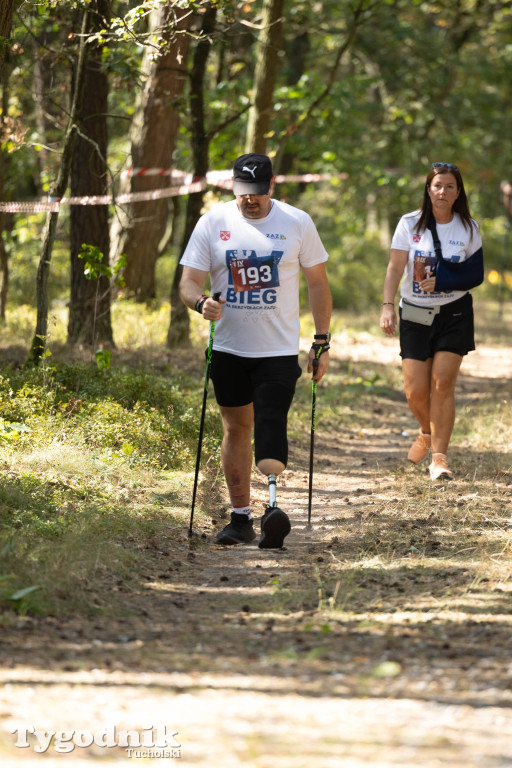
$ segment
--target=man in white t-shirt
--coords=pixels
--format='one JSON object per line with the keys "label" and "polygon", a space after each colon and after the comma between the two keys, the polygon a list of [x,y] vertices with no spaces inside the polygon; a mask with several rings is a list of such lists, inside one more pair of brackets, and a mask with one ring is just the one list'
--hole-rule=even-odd
{"label": "man in white t-shirt", "polygon": [[[301,371],[298,360],[300,334],[299,291],[300,271],[305,275],[316,333],[309,357],[308,370],[317,382],[326,374],[329,361],[329,327],[332,303],[325,266],[328,256],[310,216],[303,211],[271,198],[275,180],[270,159],[265,155],[250,153],[236,159],[233,172],[234,200],[218,205],[201,217],[194,230],[181,260],[183,271],[180,287],[181,298],[187,306],[201,313],[206,320],[216,322],[211,365],[211,376],[222,419],[224,434],[221,451],[222,463],[233,509],[230,523],[216,536],[219,544],[250,543],[256,536],[250,509],[250,481],[252,465],[251,441],[253,428],[256,466],[269,478],[269,488],[275,487],[275,478],[285,469],[288,457],[287,416]],[[261,522],[260,548],[280,548],[290,529],[289,517],[272,502],[267,508]],[[209,274],[212,294],[221,293],[219,301],[205,295],[202,290]]]}

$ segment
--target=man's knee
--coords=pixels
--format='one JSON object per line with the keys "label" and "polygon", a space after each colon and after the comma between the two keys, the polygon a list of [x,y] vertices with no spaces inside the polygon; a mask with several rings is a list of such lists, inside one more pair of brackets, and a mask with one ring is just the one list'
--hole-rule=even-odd
{"label": "man's knee", "polygon": [[226,439],[230,441],[246,441],[251,439],[253,424],[253,412],[252,405],[235,408],[220,407],[223,426],[223,432]]}

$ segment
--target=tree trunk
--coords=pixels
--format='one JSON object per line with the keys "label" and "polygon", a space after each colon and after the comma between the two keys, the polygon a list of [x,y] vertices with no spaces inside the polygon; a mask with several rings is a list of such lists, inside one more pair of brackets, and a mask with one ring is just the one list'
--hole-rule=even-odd
{"label": "tree trunk", "polygon": [[[103,256],[103,261],[108,264],[109,254],[109,223],[108,206],[104,205],[71,206],[70,217],[70,238],[71,284],[68,330],[68,343],[89,345],[94,349],[98,341],[113,345],[110,304],[111,299],[110,280],[107,275],[88,280],[84,273],[84,260],[78,257],[84,243],[98,248]],[[89,53],[85,72],[84,93],[78,120],[80,134],[77,138],[71,166],[71,196],[104,195],[108,193],[108,172],[106,160],[108,146],[106,117],[108,109],[108,80],[102,64],[102,49],[98,45],[89,44]],[[91,13],[91,31],[103,29],[108,11],[108,0],[95,0],[96,13]]]}
{"label": "tree trunk", "polygon": [[246,139],[245,152],[265,153],[272,112],[274,97],[274,89],[279,67],[279,53],[281,45],[282,16],[284,0],[264,0],[262,28],[258,42],[256,53],[257,58],[254,81],[255,98],[249,113]]}
{"label": "tree trunk", "polygon": [[[0,5],[0,80],[2,91],[2,95],[0,123],[0,141],[3,141],[5,117],[8,113],[8,86],[10,70],[9,63],[9,43],[15,0],[5,0]],[[9,279],[8,259],[3,236],[7,221],[12,220],[12,217],[0,212],[0,320],[5,321],[6,307]],[[5,176],[7,161],[7,156],[3,149],[0,149],[0,199],[5,201]]]}
{"label": "tree trunk", "polygon": [[[43,237],[43,244],[36,279],[36,297],[37,311],[36,326],[27,362],[38,365],[44,353],[47,339],[48,317],[48,283],[53,245],[58,218],[58,212],[50,212],[47,217]],[[50,197],[60,199],[64,194],[66,190],[70,173],[72,157],[76,136],[76,121],[82,99],[87,47],[86,38],[88,19],[88,13],[84,12],[82,27],[80,38],[80,48],[76,73],[73,98],[67,130],[64,138],[62,156],[57,178],[50,191]]]}
{"label": "tree trunk", "polygon": [[41,180],[44,171],[47,167],[48,161],[48,155],[46,135],[45,94],[46,89],[45,77],[48,73],[48,68],[45,68],[45,63],[38,46],[35,46],[34,57],[33,95],[35,123],[39,142],[41,147],[36,156],[36,165],[34,171],[34,180],[39,198],[43,195],[43,186]]}
{"label": "tree trunk", "polygon": [[8,43],[12,25],[12,19],[17,0],[3,0],[0,4],[0,42],[7,41]]}
{"label": "tree trunk", "polygon": [[[155,48],[147,49],[144,56],[143,71],[147,76],[141,102],[134,116],[131,133],[131,157],[133,167],[146,168],[170,168],[179,125],[179,110],[177,103],[182,94],[186,77],[186,65],[189,42],[188,28],[191,22],[191,11],[175,9],[172,4],[164,4],[150,15],[152,27],[166,41],[167,51],[155,58]],[[126,254],[127,263],[124,273],[126,289],[142,302],[155,297],[155,265],[159,255],[159,245],[165,232],[168,213],[168,199],[131,203],[114,221],[112,235],[111,262],[116,261],[122,253]],[[157,189],[170,185],[169,177],[132,177],[123,190],[140,191]]]}
{"label": "tree trunk", "polygon": [[[8,258],[3,237],[3,232],[5,228],[4,219],[5,221],[5,214],[1,213],[0,216],[0,230],[2,234],[0,237],[0,321],[5,323],[7,298],[8,294],[9,278]],[[0,180],[0,192],[4,183]]]}
{"label": "tree trunk", "polygon": [[[214,31],[217,9],[216,4],[210,4],[204,13],[202,30],[204,35],[196,47],[190,79],[190,104],[192,135],[192,147],[194,162],[194,176],[204,177],[208,171],[209,140],[205,128],[204,103],[204,80],[211,43],[210,34]],[[190,346],[189,324],[190,325],[188,308],[183,304],[179,295],[179,285],[183,267],[178,263],[175,271],[171,293],[171,316],[166,345],[170,348],[177,346]],[[183,235],[181,253],[183,251],[201,214],[204,192],[189,194],[187,203],[185,229]]]}

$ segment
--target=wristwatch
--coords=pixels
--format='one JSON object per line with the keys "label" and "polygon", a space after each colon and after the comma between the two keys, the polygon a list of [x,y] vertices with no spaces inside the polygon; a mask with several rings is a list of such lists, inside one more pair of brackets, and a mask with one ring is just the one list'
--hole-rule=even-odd
{"label": "wristwatch", "polygon": [[330,343],[331,339],[331,334],[329,331],[328,333],[322,334],[315,334],[314,337],[314,341],[323,341],[327,343]]}

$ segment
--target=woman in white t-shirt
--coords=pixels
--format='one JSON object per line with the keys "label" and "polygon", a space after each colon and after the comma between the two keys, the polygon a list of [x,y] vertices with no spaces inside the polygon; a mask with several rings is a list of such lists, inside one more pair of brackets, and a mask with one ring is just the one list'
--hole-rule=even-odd
{"label": "woman in white t-shirt", "polygon": [[429,220],[434,218],[444,260],[463,261],[483,248],[478,225],[471,217],[461,174],[457,166],[447,163],[434,163],[426,181],[421,209],[407,214],[400,219],[391,243],[391,252],[384,285],[380,327],[386,335],[393,335],[398,324],[394,301],[397,290],[401,282],[400,315],[400,350],[405,391],[409,406],[420,426],[419,434],[409,451],[408,459],[415,464],[422,462],[432,449],[430,476],[432,480],[451,479],[454,473],[448,468],[446,456],[455,420],[455,386],[463,356],[475,348],[472,297],[468,291],[435,292],[435,270],[436,254]]}

